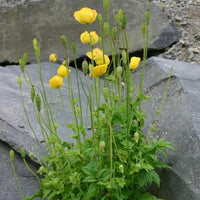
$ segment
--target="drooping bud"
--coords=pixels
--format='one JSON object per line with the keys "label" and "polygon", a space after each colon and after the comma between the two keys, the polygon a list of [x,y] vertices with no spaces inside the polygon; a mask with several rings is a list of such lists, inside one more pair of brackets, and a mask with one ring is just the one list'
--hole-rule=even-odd
{"label": "drooping bud", "polygon": [[31,88],[31,98],[32,102],[34,102],[35,96],[35,89],[33,85]]}
{"label": "drooping bud", "polygon": [[76,43],[74,42],[72,42],[72,50],[74,55],[76,55]]}
{"label": "drooping bud", "polygon": [[19,76],[18,74],[18,84],[20,89],[21,89],[22,81],[20,74]]}
{"label": "drooping bud", "polygon": [[105,36],[109,36],[110,32],[109,26],[109,22],[105,21],[107,22],[104,22],[104,28]]}
{"label": "drooping bud", "polygon": [[122,53],[122,58],[123,64],[126,64],[127,62],[127,58],[126,51],[124,50],[122,50],[121,55]]}
{"label": "drooping bud", "polygon": [[123,70],[121,66],[117,66],[116,70],[117,78],[121,78],[122,73],[122,69]]}
{"label": "drooping bud", "polygon": [[108,101],[109,93],[109,89],[106,87],[104,87],[103,90],[103,94],[105,101]]}
{"label": "drooping bud", "polygon": [[123,172],[124,174],[124,167],[121,163],[119,166],[119,169],[122,174]]}
{"label": "drooping bud", "polygon": [[38,171],[38,172],[41,176],[45,171],[45,170],[44,166],[41,166]]}
{"label": "drooping bud", "polygon": [[137,144],[139,140],[139,134],[140,133],[136,132],[134,134],[134,140]]}
{"label": "drooping bud", "polygon": [[142,23],[141,28],[142,33],[143,37],[144,38],[145,38],[146,30],[146,24],[144,23]]}
{"label": "drooping bud", "polygon": [[36,51],[38,44],[37,43],[37,39],[35,37],[33,40],[33,47],[35,51]]}
{"label": "drooping bud", "polygon": [[39,95],[37,93],[36,98],[36,105],[39,113],[41,110],[41,100]]}
{"label": "drooping bud", "polygon": [[105,142],[104,141],[100,141],[99,146],[99,147],[101,151],[101,152],[105,152]]}
{"label": "drooping bud", "polygon": [[20,151],[22,158],[25,158],[25,151],[23,147],[20,147]]}
{"label": "drooping bud", "polygon": [[33,160],[34,156],[33,152],[30,152],[29,155],[30,159]]}
{"label": "drooping bud", "polygon": [[14,161],[14,150],[10,150],[9,154],[10,158],[10,162],[13,163]]}
{"label": "drooping bud", "polygon": [[149,25],[150,17],[150,12],[148,10],[145,15],[145,17],[147,25]]}
{"label": "drooping bud", "polygon": [[67,48],[67,39],[65,35],[61,34],[60,38],[63,45],[66,50]]}

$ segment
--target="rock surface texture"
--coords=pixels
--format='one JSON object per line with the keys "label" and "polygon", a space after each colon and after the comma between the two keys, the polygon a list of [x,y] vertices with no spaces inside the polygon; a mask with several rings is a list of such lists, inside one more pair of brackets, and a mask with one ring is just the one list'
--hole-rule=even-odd
{"label": "rock surface texture", "polygon": [[[61,60],[65,57],[63,49],[60,40],[60,35],[61,33],[67,36],[69,47],[71,46],[71,42],[75,41],[77,45],[77,58],[85,54],[87,50],[85,45],[81,44],[79,36],[88,26],[79,24],[73,17],[73,12],[85,6],[87,6],[97,10],[98,12],[102,13],[102,1],[96,1],[85,0],[83,5],[83,1],[55,0],[40,0],[18,1],[20,0],[11,1],[3,0],[0,4],[0,31],[0,42],[1,46],[0,53],[0,63],[6,60],[10,62],[18,63],[18,59],[22,56],[24,52],[27,52],[29,56],[29,62],[33,62],[35,60],[32,45],[33,38],[37,38],[41,47],[41,57],[42,61],[47,61],[50,53],[55,52]],[[110,0],[110,11],[114,12],[119,10],[122,6],[127,15],[127,31],[130,43],[129,45],[130,53],[142,49],[143,45],[141,30],[141,24],[143,23],[146,10],[147,2],[146,0],[126,0],[122,2],[121,0]],[[151,3],[150,35],[149,36],[150,42],[149,48],[157,50],[163,49],[178,41],[180,34],[176,27],[172,26],[167,17],[163,13],[160,8],[153,3]],[[99,30],[97,26],[97,22],[92,23],[92,29]],[[69,54],[72,59],[72,54],[70,50]]]}
{"label": "rock surface texture", "polygon": [[[147,63],[144,76],[144,89],[147,95],[151,98],[152,102],[144,102],[143,107],[144,111],[147,115],[145,133],[149,135],[150,125],[152,125],[156,117],[156,110],[158,110],[164,94],[171,67],[173,68],[172,78],[167,96],[160,116],[157,125],[157,131],[153,136],[157,138],[162,137],[171,142],[176,149],[176,153],[169,152],[168,163],[173,169],[170,171],[165,171],[161,172],[161,187],[158,189],[157,194],[167,200],[199,200],[200,198],[200,158],[199,154],[200,150],[200,65],[183,62],[169,60],[161,58],[152,57]],[[140,75],[140,68],[133,76],[134,83],[138,83]]]}
{"label": "rock surface texture", "polygon": [[[167,80],[168,80],[170,68],[173,67],[173,73],[168,93],[157,126],[157,131],[153,136],[157,138],[162,137],[171,142],[176,149],[176,152],[169,152],[169,157],[167,162],[173,169],[168,171],[165,170],[160,172],[161,176],[161,185],[160,189],[154,189],[155,193],[166,200],[200,200],[200,168],[200,159],[199,155],[200,149],[200,65],[183,62],[174,61],[161,58],[152,57],[147,63],[144,76],[144,90],[151,99],[152,103],[144,101],[143,108],[147,115],[146,122],[144,129],[145,134],[149,134],[150,127],[156,116],[156,110],[158,110],[164,94]],[[28,127],[24,114],[21,102],[20,94],[17,83],[17,75],[21,74],[19,66],[8,66],[0,69],[0,105],[0,141],[1,139],[0,148],[3,153],[0,157],[0,179],[4,181],[0,183],[0,191],[3,191],[3,197],[7,197],[6,200],[21,200],[20,196],[13,197],[12,191],[17,191],[17,187],[12,174],[8,154],[10,148],[14,148],[17,152],[21,146],[25,147],[27,154],[30,150],[30,145],[36,142],[32,133]],[[34,190],[38,187],[37,182],[30,177],[23,182],[26,173],[25,170],[20,171],[24,165],[17,154],[17,169],[22,179],[22,188]],[[31,117],[31,122],[41,140],[42,138],[37,123],[33,116],[31,108],[30,92],[30,88],[26,86],[23,80],[22,84],[23,88],[23,95],[29,113]],[[61,108],[57,115],[60,132],[62,138],[67,140],[66,132],[63,118]],[[42,72],[44,76],[45,87],[49,88],[48,84],[50,63],[42,63]],[[37,65],[33,64],[27,66],[35,82],[39,84],[39,78],[37,74]],[[139,85],[140,69],[140,67],[133,75],[134,82]],[[73,68],[71,74],[73,82],[75,97],[77,96],[76,80]],[[67,104],[68,100],[65,101],[66,114],[72,118],[69,104]],[[59,65],[53,64],[53,74],[55,74],[58,66]],[[83,97],[83,108],[86,105]],[[47,89],[48,96],[50,96],[49,90]],[[66,86],[64,84],[63,92]],[[84,96],[82,92],[80,96]],[[68,97],[64,96],[65,99]]]}

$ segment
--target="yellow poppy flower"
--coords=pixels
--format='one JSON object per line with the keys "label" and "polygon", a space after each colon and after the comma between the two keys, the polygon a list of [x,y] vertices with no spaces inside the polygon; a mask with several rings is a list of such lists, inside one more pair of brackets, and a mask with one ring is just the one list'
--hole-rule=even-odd
{"label": "yellow poppy flower", "polygon": [[95,57],[95,61],[97,65],[107,64],[107,66],[110,62],[110,60],[108,56],[109,55],[104,55],[104,60],[103,58],[103,54],[102,56],[99,56],[98,53]]}
{"label": "yellow poppy flower", "polygon": [[63,85],[63,78],[61,76],[57,75],[53,76],[49,81],[49,84],[52,89],[57,89]]}
{"label": "yellow poppy flower", "polygon": [[58,75],[62,77],[66,77],[70,75],[69,74],[71,71],[69,68],[63,65],[60,65],[60,66],[57,71]]}
{"label": "yellow poppy flower", "polygon": [[83,7],[85,8],[81,8],[79,11],[75,11],[74,14],[74,18],[79,22],[82,24],[86,24],[94,22],[97,16],[97,14],[96,10],[88,8],[89,7]]}
{"label": "yellow poppy flower", "polygon": [[50,54],[49,59],[49,61],[54,62],[57,60],[56,54]]}
{"label": "yellow poppy flower", "polygon": [[[99,39],[99,37],[95,31],[93,31],[89,33],[87,32],[89,31],[86,31],[82,33],[80,37],[81,42],[84,43],[91,43],[93,44],[92,45],[97,43]],[[92,42],[90,40],[90,36],[92,38]]]}
{"label": "yellow poppy flower", "polygon": [[95,67],[93,67],[93,77],[96,78],[97,77],[101,77],[107,70],[107,64],[102,64],[104,65],[99,65]]}
{"label": "yellow poppy flower", "polygon": [[141,59],[140,57],[131,57],[130,63],[130,67],[129,65],[130,69],[134,69],[133,70],[137,68],[139,66]]}
{"label": "yellow poppy flower", "polygon": [[92,54],[93,52],[93,57],[94,61],[97,55],[98,57],[101,56],[103,56],[103,51],[101,49],[97,48],[95,48],[95,50],[94,48],[92,52],[87,52],[86,54],[91,60],[92,58]]}

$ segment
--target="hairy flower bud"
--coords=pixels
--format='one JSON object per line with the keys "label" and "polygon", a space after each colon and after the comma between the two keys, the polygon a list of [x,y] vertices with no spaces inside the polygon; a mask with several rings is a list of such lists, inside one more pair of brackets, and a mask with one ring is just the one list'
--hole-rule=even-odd
{"label": "hairy flower bud", "polygon": [[98,23],[101,28],[102,25],[102,15],[99,13],[98,12],[97,17]]}
{"label": "hairy flower bud", "polygon": [[123,172],[124,174],[124,167],[121,163],[119,166],[119,169],[122,174]]}
{"label": "hairy flower bud", "polygon": [[109,22],[105,21],[107,22],[104,22],[104,28],[105,36],[109,36],[110,32],[109,26]]}
{"label": "hairy flower bud", "polygon": [[30,94],[31,92],[31,98],[32,102],[34,102],[35,96],[35,89],[33,85],[31,88]]}
{"label": "hairy flower bud", "polygon": [[116,40],[118,36],[118,34],[117,27],[115,25],[112,29],[112,36],[114,40]]}
{"label": "hairy flower bud", "polygon": [[103,0],[103,8],[105,13],[108,14],[109,10],[109,0]]}
{"label": "hairy flower bud", "polygon": [[36,98],[36,105],[39,113],[41,110],[41,100],[39,95],[37,93]]}
{"label": "hairy flower bud", "polygon": [[20,89],[21,89],[22,81],[20,74],[19,76],[18,74],[18,84]]}
{"label": "hairy flower bud", "polygon": [[65,35],[61,34],[60,38],[63,45],[66,50],[67,48],[67,39]]}
{"label": "hairy flower bud", "polygon": [[76,43],[74,42],[72,42],[71,46],[72,44],[72,50],[74,55],[76,55]]}
{"label": "hairy flower bud", "polygon": [[104,87],[103,90],[103,94],[105,101],[108,101],[109,93],[109,89],[106,87]]}
{"label": "hairy flower bud", "polygon": [[145,15],[145,17],[147,25],[149,25],[150,17],[150,12],[148,10]]}
{"label": "hairy flower bud", "polygon": [[127,58],[126,51],[124,50],[122,50],[121,55],[122,53],[122,58],[123,64],[126,64],[127,62]]}
{"label": "hairy flower bud", "polygon": [[139,134],[140,133],[136,132],[134,134],[134,140],[137,144],[139,140]]}
{"label": "hairy flower bud", "polygon": [[104,141],[100,141],[99,146],[99,147],[101,151],[101,152],[105,152],[105,145],[106,145]]}
{"label": "hairy flower bud", "polygon": [[116,70],[117,78],[121,78],[122,72],[122,67],[121,66],[117,66]]}
{"label": "hairy flower bud", "polygon": [[14,161],[14,150],[10,150],[9,154],[10,158],[10,162],[13,163]]}
{"label": "hairy flower bud", "polygon": [[25,151],[23,147],[20,147],[20,151],[22,158],[25,158]]}
{"label": "hairy flower bud", "polygon": [[33,160],[34,156],[33,152],[30,152],[29,155],[30,159]]}
{"label": "hairy flower bud", "polygon": [[41,166],[38,171],[38,172],[41,176],[45,171],[45,170],[44,166]]}
{"label": "hairy flower bud", "polygon": [[127,22],[127,18],[125,14],[123,14],[121,19],[120,20],[120,28],[123,30],[125,30]]}
{"label": "hairy flower bud", "polygon": [[82,63],[82,68],[84,75],[86,75],[88,71],[89,66],[87,60],[85,59]]}
{"label": "hairy flower bud", "polygon": [[141,28],[142,33],[143,37],[144,38],[145,38],[146,30],[146,24],[144,23],[142,23]]}
{"label": "hairy flower bud", "polygon": [[33,47],[35,51],[37,47],[38,46],[37,41],[37,39],[35,37],[33,40]]}

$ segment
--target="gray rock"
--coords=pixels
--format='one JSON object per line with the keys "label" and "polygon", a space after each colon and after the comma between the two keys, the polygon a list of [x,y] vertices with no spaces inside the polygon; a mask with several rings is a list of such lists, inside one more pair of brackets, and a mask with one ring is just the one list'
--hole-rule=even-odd
{"label": "gray rock", "polygon": [[[62,33],[67,36],[70,50],[71,41],[75,41],[77,45],[77,57],[84,55],[88,50],[87,45],[81,44],[79,37],[81,33],[85,30],[87,26],[79,24],[73,17],[73,12],[84,6],[87,6],[92,8],[96,8],[98,12],[102,13],[102,1],[95,1],[85,0],[84,2],[80,1],[58,0],[50,0],[46,1],[42,0],[30,0],[28,1],[21,1],[21,3],[17,1],[12,4],[4,4],[0,5],[0,17],[1,21],[0,26],[0,39],[1,47],[0,52],[3,56],[0,61],[6,60],[17,63],[19,58],[26,52],[29,54],[29,62],[35,61],[32,43],[33,38],[37,38],[41,47],[41,57],[42,61],[47,61],[50,53],[55,52],[61,61],[65,56],[60,40],[60,34]],[[143,46],[143,41],[141,31],[141,24],[143,23],[147,4],[147,0],[127,0],[122,2],[121,0],[110,0],[110,9],[113,13],[117,10],[122,7],[126,13],[128,22],[127,27],[127,32],[130,44],[129,45],[130,52],[141,50]],[[175,42],[179,40],[179,31],[169,23],[168,19],[162,12],[160,8],[153,3],[151,3],[151,11],[150,28],[149,41],[150,39],[149,47],[152,49],[163,49]],[[92,24],[92,29],[99,30],[97,26],[97,22]],[[71,51],[69,51],[69,57],[73,58]]]}
{"label": "gray rock", "polygon": [[[200,172],[199,168],[200,164],[200,158],[199,154],[200,148],[200,65],[183,62],[168,60],[167,59],[152,57],[154,58],[149,59],[147,63],[144,75],[144,89],[153,102],[144,102],[143,107],[145,113],[147,113],[146,125],[144,128],[144,133],[149,134],[150,128],[154,121],[156,116],[156,110],[158,110],[162,100],[171,67],[173,68],[173,73],[167,97],[164,104],[163,109],[158,121],[156,133],[152,136],[158,138],[162,137],[171,142],[177,153],[169,152],[168,163],[172,168],[171,172],[165,170],[161,172],[161,187],[157,190],[157,194],[166,200],[200,200]],[[134,83],[138,83],[140,75],[140,68],[133,76]]]}
{"label": "gray rock", "polygon": [[[0,142],[0,153],[1,151],[0,158],[0,180],[1,178],[0,185],[0,200],[21,200],[22,198],[19,191],[16,180],[15,179],[12,170],[11,164],[9,158],[9,152],[11,148],[11,147],[1,141]],[[15,151],[14,163],[16,174],[21,186],[23,194],[26,196],[30,196],[34,194],[33,193],[39,189],[39,185],[36,179],[26,168],[24,164],[20,155],[18,155]],[[27,162],[29,166],[33,171],[37,171],[38,166],[27,160]]]}

